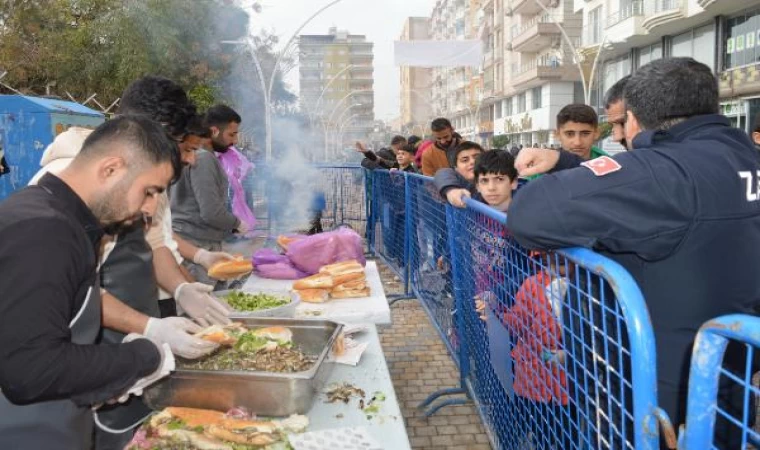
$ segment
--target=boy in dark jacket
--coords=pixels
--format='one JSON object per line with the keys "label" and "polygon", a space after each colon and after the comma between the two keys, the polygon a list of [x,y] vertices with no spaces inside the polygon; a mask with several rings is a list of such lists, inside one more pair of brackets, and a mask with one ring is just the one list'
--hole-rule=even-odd
{"label": "boy in dark jacket", "polygon": [[474,171],[476,158],[485,151],[480,145],[474,142],[468,141],[464,141],[456,148],[449,158],[450,169],[441,169],[434,175],[434,181],[442,197],[446,198],[452,205],[463,208],[462,195],[470,197],[477,194],[474,183],[475,176]]}

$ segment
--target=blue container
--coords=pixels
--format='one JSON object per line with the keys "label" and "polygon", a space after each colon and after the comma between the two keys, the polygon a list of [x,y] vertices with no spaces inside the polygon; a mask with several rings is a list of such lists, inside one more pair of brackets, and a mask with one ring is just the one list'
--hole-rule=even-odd
{"label": "blue container", "polygon": [[7,172],[0,170],[0,201],[16,190],[23,188],[40,168],[40,161],[44,151],[56,136],[72,126],[79,126],[93,128],[104,122],[105,118],[103,114],[77,103],[61,100],[15,95],[0,95],[0,153],[4,158],[8,168]]}

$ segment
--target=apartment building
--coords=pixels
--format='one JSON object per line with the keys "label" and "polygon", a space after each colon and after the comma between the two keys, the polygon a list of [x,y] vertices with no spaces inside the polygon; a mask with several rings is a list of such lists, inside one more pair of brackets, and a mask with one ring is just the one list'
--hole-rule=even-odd
{"label": "apartment building", "polygon": [[554,143],[555,116],[561,107],[571,102],[583,100],[580,69],[575,63],[573,48],[580,46],[582,27],[582,14],[574,9],[573,0],[438,0],[431,16],[431,36],[435,39],[479,39],[483,41],[484,54],[482,66],[474,68],[442,68],[433,70],[432,97],[436,108],[451,119],[456,129],[465,137],[488,145],[494,135],[508,135],[512,144]]}
{"label": "apartment building", "polygon": [[[401,107],[400,118],[402,129],[407,130],[407,134],[413,134],[423,135],[429,132],[429,124],[433,115],[433,107],[431,101],[431,80],[432,70],[428,68],[402,66],[400,70],[400,103]],[[404,41],[429,40],[430,19],[426,17],[409,17],[405,21],[400,40]]]}
{"label": "apartment building", "polygon": [[351,34],[347,31],[331,27],[326,35],[300,35],[299,44],[300,100],[302,109],[316,122],[322,122],[330,132],[331,141],[339,148],[357,140],[365,139],[374,127],[373,43],[367,41],[366,36]]}
{"label": "apartment building", "polygon": [[603,112],[603,94],[613,83],[651,61],[664,57],[690,56],[710,66],[719,77],[723,113],[731,118],[735,126],[747,130],[760,109],[760,0],[575,0],[575,10],[582,13],[584,20],[583,48],[592,48],[599,52],[599,67],[591,94],[591,104]]}

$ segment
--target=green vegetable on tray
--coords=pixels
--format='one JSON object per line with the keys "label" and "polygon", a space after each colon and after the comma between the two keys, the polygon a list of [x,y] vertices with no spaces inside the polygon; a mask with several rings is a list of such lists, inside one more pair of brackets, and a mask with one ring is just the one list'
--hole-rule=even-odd
{"label": "green vegetable on tray", "polygon": [[289,304],[291,299],[280,296],[262,293],[252,294],[239,291],[233,291],[222,298],[234,309],[240,311],[252,311],[275,308]]}

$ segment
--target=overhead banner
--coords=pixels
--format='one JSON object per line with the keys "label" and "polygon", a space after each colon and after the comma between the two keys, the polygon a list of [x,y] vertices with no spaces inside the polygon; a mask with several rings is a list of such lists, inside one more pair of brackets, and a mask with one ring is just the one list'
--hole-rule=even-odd
{"label": "overhead banner", "polygon": [[414,40],[410,41],[394,41],[395,65],[413,67],[450,67],[469,66],[476,67],[481,65],[483,60],[483,42],[479,40]]}

